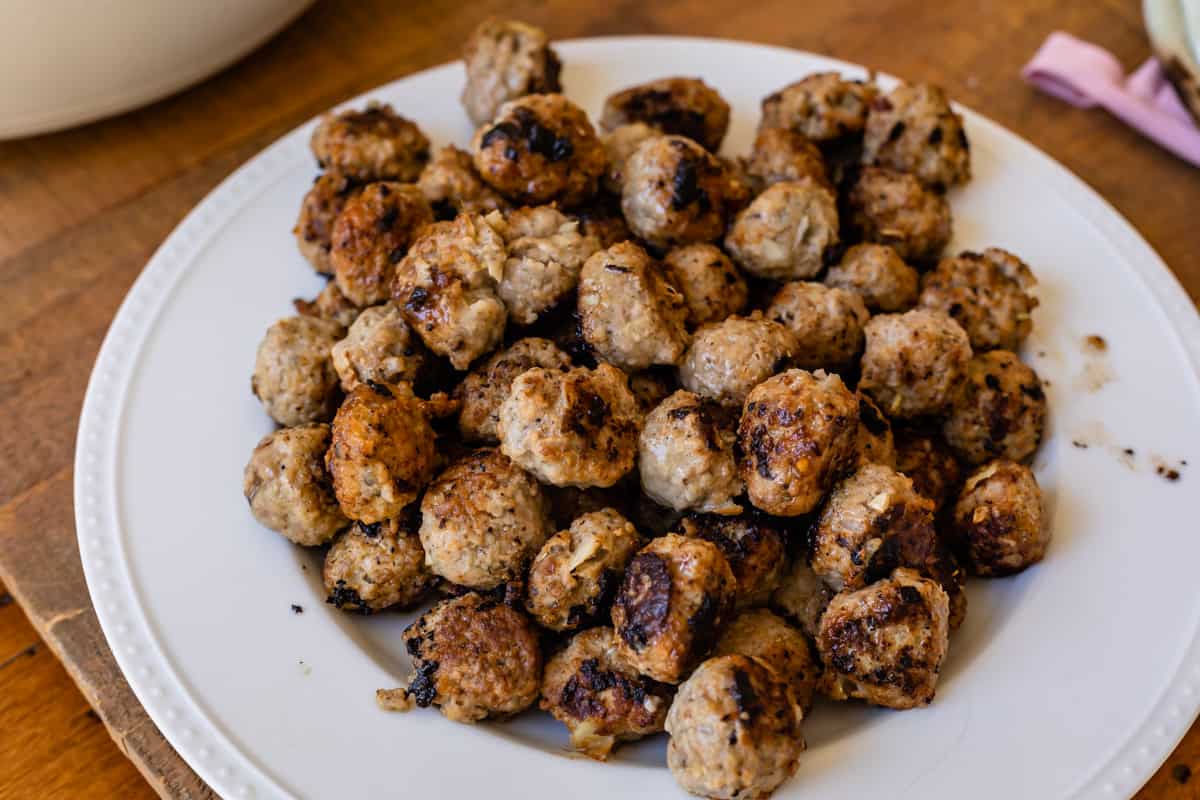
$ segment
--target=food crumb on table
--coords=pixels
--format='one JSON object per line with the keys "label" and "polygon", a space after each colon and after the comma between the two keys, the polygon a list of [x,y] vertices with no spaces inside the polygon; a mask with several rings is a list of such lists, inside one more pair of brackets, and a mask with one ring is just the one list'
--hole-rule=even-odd
{"label": "food crumb on table", "polygon": [[1184,764],[1177,764],[1172,768],[1171,773],[1172,778],[1178,783],[1182,785],[1188,783],[1192,775],[1191,768]]}

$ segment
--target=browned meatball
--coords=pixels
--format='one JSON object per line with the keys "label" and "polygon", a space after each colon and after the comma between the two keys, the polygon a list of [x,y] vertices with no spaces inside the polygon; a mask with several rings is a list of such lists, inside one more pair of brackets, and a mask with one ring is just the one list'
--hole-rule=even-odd
{"label": "browned meatball", "polygon": [[687,137],[714,153],[718,151],[728,128],[730,117],[730,107],[717,91],[698,78],[668,77],[629,87],[611,95],[605,100],[600,123],[603,128],[610,131],[622,125],[639,122],[644,123],[664,133]]}
{"label": "browned meatball", "polygon": [[725,557],[715,545],[699,539],[669,534],[653,540],[636,555],[630,563],[613,604],[612,613],[613,625],[620,639],[618,651],[642,674],[666,683],[678,684],[708,653],[732,611],[736,581]]}
{"label": "browned meatball", "polygon": [[298,314],[334,322],[342,328],[347,328],[355,321],[362,309],[345,297],[334,280],[330,280],[322,291],[311,300],[293,299],[293,305]]}
{"label": "browned meatball", "polygon": [[821,72],[812,74],[766,97],[762,102],[762,117],[759,129],[780,128],[794,131],[814,141],[826,141],[861,132],[866,124],[869,107],[879,92],[874,84],[844,78],[836,72]]}
{"label": "browned meatball", "polygon": [[819,622],[834,593],[812,569],[805,557],[798,557],[792,561],[790,568],[783,577],[771,600],[772,606],[798,625],[809,636],[815,637],[818,632]]}
{"label": "browned meatball", "polygon": [[766,609],[750,609],[743,612],[733,619],[718,641],[713,653],[714,657],[725,655],[739,655],[759,660],[773,670],[778,678],[790,687],[806,715],[811,708],[814,694],[822,669],[805,636],[774,613]]}
{"label": "browned meatball", "polygon": [[424,347],[405,321],[399,309],[392,303],[365,309],[350,327],[345,337],[333,346],[331,352],[333,365],[339,376],[343,390],[350,391],[361,383],[393,384],[401,381],[414,382],[420,373],[426,358]]}
{"label": "browned meatball", "polygon": [[790,370],[766,380],[748,394],[739,428],[739,440],[743,455],[741,470],[751,502],[759,509],[778,516],[796,516],[810,512],[839,478],[854,465],[858,423],[858,401],[838,376],[797,370]]}
{"label": "browned meatball", "polygon": [[647,370],[636,372],[629,376],[629,386],[644,414],[648,414],[668,397],[676,391],[678,387],[673,371],[668,368],[652,368]]}
{"label": "browned meatball", "polygon": [[894,468],[896,460],[896,453],[894,436],[890,422],[870,397],[859,390],[857,394],[859,405],[859,423],[856,449],[858,454],[857,465],[878,464]]}
{"label": "browned meatball", "polygon": [[691,391],[730,407],[740,406],[753,388],[791,363],[797,348],[795,338],[789,330],[776,321],[763,318],[759,311],[748,317],[732,316],[721,322],[704,325],[698,330],[680,365],[679,374],[682,385]]}
{"label": "browned meatball", "polygon": [[476,28],[465,44],[463,58],[467,79],[460,99],[470,119],[478,126],[490,121],[505,102],[531,94],[561,92],[560,75],[561,63],[543,30],[519,21],[488,18]]}
{"label": "browned meatball", "polygon": [[296,544],[311,546],[322,545],[350,523],[339,508],[324,462],[325,453],[330,443],[330,430],[327,424],[315,423],[276,430],[259,441],[244,471],[243,490],[252,514],[259,523],[281,534]]}
{"label": "browned meatball", "polygon": [[964,376],[972,353],[967,335],[957,323],[944,313],[922,309],[915,309],[902,314],[877,315],[865,325],[866,345],[861,364],[860,388],[872,397],[891,418],[908,418],[939,413],[950,403]]}
{"label": "browned meatball", "polygon": [[664,249],[680,244],[714,241],[722,235],[732,206],[732,187],[725,169],[721,162],[693,140],[680,136],[662,136],[644,140],[626,161],[623,171],[622,209],[631,231],[653,246]]}
{"label": "browned meatball", "polygon": [[534,323],[541,314],[572,293],[577,286],[583,264],[599,247],[598,239],[579,232],[579,222],[564,215],[552,206],[523,207],[506,215],[492,214],[487,221],[503,236],[508,254],[497,292],[508,308],[510,317],[516,323],[526,325]]}
{"label": "browned meatball", "polygon": [[809,178],[774,183],[738,214],[725,239],[725,245],[737,263],[746,271],[759,277],[776,280],[793,280],[813,277],[823,269],[827,254],[838,244],[839,226],[835,197],[827,187]]}
{"label": "browned meatball", "polygon": [[501,405],[497,428],[503,452],[542,481],[558,486],[611,486],[634,467],[642,415],[623,372],[607,364],[601,364],[594,370],[579,368],[564,372],[537,368],[526,371],[514,381],[510,393]]}
{"label": "browned meatball", "polygon": [[742,508],[733,501],[743,488],[735,460],[734,447],[736,441],[735,418],[717,404],[685,390],[679,390],[667,398],[647,415],[639,440],[638,470],[643,491],[657,503],[678,510],[696,510],[725,514],[738,513]]}
{"label": "browned meatball", "polygon": [[729,563],[736,580],[735,607],[741,609],[765,605],[787,571],[786,536],[784,530],[763,516],[752,512],[739,516],[725,516],[693,514],[681,519],[678,531],[684,535],[709,541],[719,548]]}
{"label": "browned meatball", "polygon": [[788,328],[797,341],[792,363],[804,369],[842,369],[854,363],[862,352],[864,341],[863,327],[870,315],[860,296],[845,289],[832,288],[820,283],[805,281],[793,281],[783,285],[772,299],[766,311],[766,316]]}
{"label": "browned meatball", "polygon": [[621,212],[619,198],[602,192],[589,203],[573,210],[573,214],[580,224],[579,230],[583,235],[595,237],[600,248],[608,248],[618,243],[631,239],[632,235]]}
{"label": "browned meatball", "polygon": [[688,310],[688,323],[694,327],[710,322],[718,322],[743,310],[748,302],[748,288],[744,279],[728,257],[716,245],[701,243],[681,246],[670,250],[664,258],[663,263],[670,278],[682,293]]}
{"label": "browned meatball", "polygon": [[583,338],[593,349],[597,358],[631,371],[646,368],[655,364],[675,364],[683,354],[687,341],[685,322],[687,310],[682,294],[666,277],[660,265],[634,242],[623,242],[595,253],[584,263],[579,284],[577,306]]}
{"label": "browned meatball", "polygon": [[989,248],[980,253],[966,251],[955,257],[942,259],[935,269],[923,276],[920,306],[947,312],[967,331],[973,348],[977,351],[999,348],[1016,351],[1033,329],[1031,313],[1039,301],[1030,292],[1037,282],[1027,265],[1013,254],[998,248]]}
{"label": "browned meatball", "polygon": [[356,181],[388,181],[411,182],[416,180],[429,157],[429,141],[416,124],[396,114],[391,105],[372,103],[364,110],[351,110],[335,114],[325,114],[310,140],[312,151],[322,168],[336,171]]}
{"label": "browned meatball", "polygon": [[544,488],[550,500],[552,520],[559,530],[567,528],[578,518],[594,512],[612,509],[623,514],[629,510],[631,495],[637,492],[630,492],[630,482],[628,478],[608,487],[558,487],[546,484]]}
{"label": "browned meatball", "polygon": [[335,221],[347,202],[361,190],[361,185],[337,171],[327,171],[317,177],[313,185],[303,199],[297,221],[293,230],[300,252],[319,273],[331,275],[333,271],[330,254],[332,242],[332,234]]}
{"label": "browned meatball", "polygon": [[1028,467],[1006,459],[998,459],[984,465],[969,475],[953,509],[950,534],[964,556],[967,566],[973,574],[989,577],[1012,575],[1043,559],[1052,534],[1043,517],[1041,491],[1033,473]]}
{"label": "browned meatball", "polygon": [[537,205],[557,201],[563,208],[583,204],[595,194],[606,165],[605,151],[584,111],[560,94],[532,94],[504,104],[493,120],[476,131],[472,145],[475,166],[486,183],[510,200],[522,205]]}
{"label": "browned meatball", "polygon": [[963,466],[937,432],[925,432],[910,428],[899,428],[895,434],[896,452],[896,469],[910,478],[918,492],[934,502],[936,508],[940,510],[957,490],[962,478]]}
{"label": "browned meatball", "polygon": [[408,608],[420,602],[437,580],[425,565],[425,555],[417,534],[404,528],[398,520],[388,520],[370,525],[357,523],[336,539],[326,555],[323,570],[323,581],[328,603],[345,611],[368,614],[393,607]]}
{"label": "browned meatball", "polygon": [[857,591],[845,592],[834,597],[821,619],[817,643],[825,669],[821,682],[821,690],[834,700],[860,699],[876,705],[897,709],[907,709],[925,705],[932,701],[948,642],[948,598],[941,586],[909,569],[899,568],[889,577]]}
{"label": "browned meatball", "polygon": [[969,147],[961,116],[952,110],[944,92],[940,87],[926,84],[902,84],[872,103],[867,117],[863,148],[863,163],[880,165],[912,174],[923,183],[939,189],[966,182],[970,177],[970,160]]}
{"label": "browned meatball", "polygon": [[920,278],[916,270],[904,263],[893,248],[882,244],[863,243],[849,248],[844,254],[840,263],[830,268],[824,281],[826,285],[854,291],[862,297],[867,308],[873,312],[895,312],[907,310],[916,305]]}
{"label": "browned meatball", "polygon": [[364,307],[388,300],[396,267],[421,229],[433,220],[433,213],[421,192],[412,184],[381,182],[367,185],[363,191],[349,201],[335,222],[332,238],[331,262],[339,289],[352,303]]}
{"label": "browned meatball", "polygon": [[829,178],[824,160],[818,148],[808,139],[799,133],[783,128],[771,127],[760,129],[753,144],[750,156],[746,163],[746,171],[760,189],[785,181],[799,181],[808,178],[816,183],[829,186]]}
{"label": "browned meatball", "polygon": [[408,322],[431,351],[447,358],[456,370],[466,370],[475,359],[495,348],[502,340],[508,311],[497,293],[498,282],[503,273],[506,250],[502,238],[482,217],[462,213],[452,221],[435,223],[427,226],[413,243],[411,249],[396,268],[392,296]]}
{"label": "browned meatball", "polygon": [[745,208],[759,191],[759,181],[747,171],[745,158],[734,158],[722,156],[717,157],[725,169],[728,178],[729,204],[731,214],[735,214]]}
{"label": "browned meatball", "polygon": [[1045,393],[1037,373],[1008,350],[993,350],[975,357],[968,364],[965,379],[958,390],[944,420],[942,429],[947,443],[966,464],[978,464],[997,457],[1020,461],[1032,455],[1041,442],[1047,410]]}
{"label": "browned meatball", "polygon": [[280,320],[269,328],[257,350],[255,366],[251,381],[251,389],[272,419],[284,426],[293,426],[311,422],[329,421],[336,409],[339,400],[338,377],[331,359],[331,350],[342,334],[342,328],[336,323],[312,317],[296,316]]}
{"label": "browned meatball", "polygon": [[862,170],[849,193],[850,223],[865,241],[889,245],[905,261],[921,264],[936,260],[952,236],[952,220],[950,208],[944,197],[925,188],[911,175],[882,168],[868,167]]}
{"label": "browned meatball", "polygon": [[484,214],[496,210],[506,210],[510,205],[501,195],[484,183],[476,170],[470,153],[448,144],[439,150],[422,171],[417,181],[418,187],[439,218],[448,219],[462,212]]}
{"label": "browned meatball", "polygon": [[627,564],[642,543],[640,534],[628,520],[612,507],[580,515],[569,527],[551,536],[540,549],[529,570],[526,609],[542,626],[555,631],[575,630],[607,615],[610,603]]}
{"label": "browned meatball", "polygon": [[534,367],[563,370],[570,369],[570,358],[549,340],[531,337],[519,340],[507,349],[493,355],[469,373],[454,391],[454,397],[463,403],[458,419],[459,430],[464,440],[475,442],[498,442],[497,425],[500,407],[517,376]]}
{"label": "browned meatball", "polygon": [[540,706],[566,725],[571,735],[571,747],[593,758],[605,761],[619,742],[636,740],[662,731],[664,722],[674,693],[674,688],[641,675],[619,652],[615,633],[611,627],[597,627],[575,635],[564,649],[547,661]]}
{"label": "browned meatball", "polygon": [[605,132],[601,137],[606,153],[606,169],[603,180],[604,188],[608,191],[619,195],[624,184],[626,163],[630,157],[644,141],[664,135],[662,132],[642,122],[635,122],[615,127]]}

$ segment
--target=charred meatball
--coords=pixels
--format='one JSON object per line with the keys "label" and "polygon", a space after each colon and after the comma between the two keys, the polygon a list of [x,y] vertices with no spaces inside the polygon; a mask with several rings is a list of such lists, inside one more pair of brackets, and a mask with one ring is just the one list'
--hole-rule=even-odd
{"label": "charred meatball", "polygon": [[729,125],[730,107],[717,91],[698,78],[669,77],[630,87],[609,96],[604,103],[600,124],[605,130],[611,131],[620,126],[640,122],[666,134],[673,134],[689,138],[715,154],[719,150]]}
{"label": "charred meatball", "polygon": [[950,208],[944,197],[925,188],[911,175],[882,168],[868,167],[862,170],[849,192],[850,224],[867,242],[889,245],[905,261],[921,264],[928,263],[938,258],[952,236],[952,220]]}
{"label": "charred meatball", "polygon": [[336,539],[326,555],[323,570],[323,580],[328,602],[343,611],[367,614],[393,607],[408,608],[419,602],[433,586],[436,580],[425,564],[425,555],[417,534],[403,528],[399,520],[389,520],[369,525],[357,523]]}
{"label": "charred meatball", "polygon": [[563,370],[570,369],[570,358],[549,340],[531,337],[519,340],[507,349],[495,354],[468,374],[454,392],[454,398],[461,400],[462,405],[458,420],[459,430],[464,440],[474,442],[498,442],[497,425],[500,407],[517,376],[534,367]]}
{"label": "charred meatball", "polygon": [[681,519],[678,530],[684,535],[705,540],[717,546],[726,557],[736,579],[735,608],[742,609],[765,605],[787,571],[786,534],[781,528],[762,515],[751,513],[738,516],[722,516],[703,514],[693,514]]}
{"label": "charred meatball", "polygon": [[640,534],[628,520],[613,508],[583,514],[572,522],[569,529],[558,532],[547,540],[538,553],[529,571],[526,609],[542,626],[555,631],[574,630],[605,616],[626,566],[642,543]]}
{"label": "charred meatball", "polygon": [[804,136],[788,129],[771,127],[760,129],[753,144],[750,156],[746,163],[746,171],[758,187],[763,188],[785,181],[796,182],[807,178],[818,184],[830,186],[829,178],[824,160],[818,148]]}
{"label": "charred meatball", "polygon": [[576,368],[565,372],[538,368],[529,370],[517,377],[500,408],[497,428],[503,453],[543,481],[558,486],[609,487],[631,470],[635,463],[641,413],[623,372],[607,364],[601,364],[594,370]]}
{"label": "charred meatball", "polygon": [[942,88],[926,84],[901,84],[884,97],[877,98],[871,105],[867,118],[863,146],[863,163],[880,165],[911,174],[926,185],[940,189],[967,182],[970,177],[969,147],[961,116],[952,110]]}
{"label": "charred meatball", "polygon": [[863,328],[870,315],[860,296],[845,289],[832,288],[820,283],[805,281],[793,281],[783,285],[772,299],[766,311],[767,317],[787,327],[797,341],[792,363],[804,369],[842,369],[854,363],[862,351],[864,340]]}
{"label": "charred meatball", "polygon": [[508,308],[510,318],[518,324],[527,325],[534,323],[540,315],[576,290],[583,263],[599,248],[599,242],[593,237],[580,233],[578,221],[568,218],[552,206],[525,207],[504,216],[495,213],[487,221],[503,236],[508,253],[497,292]]}
{"label": "charred meatball", "polygon": [[867,122],[868,110],[878,93],[878,89],[872,84],[856,80],[848,80],[835,72],[822,72],[812,74],[773,93],[762,101],[762,117],[759,130],[777,128],[793,131],[815,141],[827,141],[862,132]]}
{"label": "charred meatball", "polygon": [[825,265],[826,256],[839,242],[839,225],[835,197],[829,189],[809,177],[798,181],[786,181],[773,184],[738,214],[725,239],[725,245],[737,263],[746,271],[761,278],[780,280],[804,279],[817,275]]}
{"label": "charred meatball", "polygon": [[733,316],[723,321],[702,326],[697,332],[680,365],[679,374],[682,385],[691,391],[730,407],[740,406],[752,389],[790,364],[797,349],[795,338],[789,330],[776,321],[763,318],[758,311],[748,317]]}
{"label": "charred meatball", "polygon": [[470,153],[453,146],[446,146],[437,152],[432,160],[424,168],[417,181],[418,186],[438,217],[445,219],[453,218],[458,213],[471,213],[484,214],[497,210],[508,210],[509,204],[503,197],[484,182],[476,170]]}
{"label": "charred meatball", "polygon": [[1038,299],[1029,292],[1037,283],[1028,266],[1013,254],[998,248],[989,248],[980,253],[964,252],[957,256],[941,260],[936,268],[922,277],[921,306],[942,311],[953,317],[967,332],[973,348],[977,351],[999,348],[1016,351],[1032,330],[1031,312],[1038,306]]}
{"label": "charred meatball", "polygon": [[422,194],[414,185],[384,182],[370,184],[349,201],[335,223],[332,238],[331,261],[338,287],[349,300],[362,307],[376,304],[388,299],[397,263],[402,259],[419,231],[434,219],[432,210]]}
{"label": "charred meatball", "polygon": [[811,708],[816,685],[822,670],[805,636],[774,613],[766,609],[752,609],[743,612],[733,619],[718,641],[713,653],[714,657],[725,655],[738,655],[759,660],[774,671],[778,679],[790,687],[802,709],[807,713]]}
{"label": "charred meatball", "polygon": [[493,119],[503,104],[526,95],[561,92],[560,75],[561,63],[543,30],[515,20],[500,20],[492,18],[484,21],[475,29],[465,45],[463,58],[467,79],[461,98],[462,103],[470,119],[477,125],[483,125]]}
{"label": "charred meatball", "polygon": [[917,271],[905,263],[892,247],[881,244],[866,243],[853,246],[845,252],[840,263],[830,268],[824,280],[826,285],[853,291],[861,296],[867,308],[874,313],[907,311],[917,303],[919,280]]}
{"label": "charred meatball", "polygon": [[994,350],[977,356],[968,363],[965,379],[958,390],[944,420],[942,430],[948,444],[965,463],[975,465],[999,456],[1019,462],[1035,452],[1042,438],[1047,410],[1046,399],[1040,379],[1034,370],[1020,361],[1015,354],[1005,350]]}
{"label": "charred meatball", "polygon": [[666,729],[670,736],[667,753],[668,765],[678,783],[689,793],[725,800],[749,800],[768,796],[795,772],[805,745],[801,732],[802,710],[791,688],[764,661],[739,655],[726,655],[706,661],[680,688],[666,719]]}
{"label": "charred meatball", "polygon": [[890,422],[870,397],[861,391],[857,395],[859,406],[859,424],[856,449],[858,455],[857,466],[868,464],[879,464],[891,467],[895,467],[896,457],[895,439]]}
{"label": "charred meatball", "polygon": [[939,413],[950,403],[966,372],[972,353],[968,337],[961,327],[945,313],[915,308],[905,313],[874,316],[865,326],[866,344],[861,363],[860,388],[872,397],[890,417],[902,419]]}
{"label": "charred meatball", "polygon": [[276,430],[259,441],[244,471],[243,489],[252,514],[259,523],[299,545],[314,546],[326,543],[350,523],[340,510],[323,460],[330,443],[330,427],[326,424],[314,423]]}
{"label": "charred meatball", "polygon": [[331,259],[332,234],[335,221],[349,200],[361,190],[361,185],[337,171],[327,171],[317,177],[313,185],[302,201],[298,219],[293,230],[300,251],[317,272],[328,275],[334,274]]}
{"label": "charred meatball", "polygon": [[649,139],[662,136],[662,132],[642,122],[634,122],[614,127],[603,134],[601,138],[605,148],[607,164],[603,180],[604,188],[608,191],[619,195],[623,188],[626,163],[629,158],[643,142]]}
{"label": "charred meatball", "polygon": [[339,399],[338,378],[331,359],[331,350],[342,334],[342,328],[335,323],[313,317],[295,316],[280,320],[269,328],[258,348],[250,387],[272,419],[284,426],[294,426],[306,423],[328,421],[336,410]]}
{"label": "charred meatball", "polygon": [[1033,473],[1028,467],[1006,459],[998,459],[984,465],[969,475],[953,509],[949,533],[963,555],[967,567],[974,574],[987,577],[996,577],[1014,574],[1043,559],[1051,533],[1043,518],[1041,491]]}
{"label": "charred meatball", "polygon": [[735,421],[730,413],[713,402],[685,390],[679,390],[666,399],[647,415],[639,440],[638,470],[643,491],[656,503],[679,510],[692,510],[731,514],[742,510],[733,500],[743,489],[735,461],[734,446],[736,440]]}
{"label": "charred meatball", "polygon": [[298,298],[293,300],[293,306],[299,315],[333,322],[342,328],[347,328],[355,321],[362,309],[345,297],[334,280],[330,280],[322,291],[311,300],[306,300]]}
{"label": "charred meatball", "polygon": [[312,136],[311,149],[321,166],[360,182],[379,181],[413,182],[417,179],[429,157],[429,141],[416,124],[396,114],[390,105],[371,103],[362,111],[352,110],[324,116]]}
{"label": "charred meatball", "polygon": [[889,577],[857,591],[842,593],[833,598],[821,619],[817,644],[825,669],[821,682],[821,690],[834,700],[860,699],[876,705],[897,709],[908,709],[928,704],[932,700],[948,643],[948,598],[941,586],[909,569],[899,568]]}
{"label": "charred meatball", "polygon": [[664,258],[663,263],[668,275],[683,295],[688,311],[688,322],[693,327],[712,322],[719,322],[742,311],[748,302],[748,287],[740,273],[729,258],[715,245],[702,243],[682,246],[670,250]]}
{"label": "charred meatball", "polygon": [[732,187],[725,169],[721,162],[693,140],[680,136],[661,136],[644,140],[625,162],[623,172],[622,209],[630,229],[639,237],[655,247],[665,249],[682,244],[714,241],[722,235],[732,204]]}
{"label": "charred meatball", "polygon": [[839,478],[854,465],[858,423],[858,401],[838,376],[790,369],[759,384],[748,394],[739,426],[739,442],[744,456],[740,466],[750,501],[759,509],[778,516],[796,516],[810,512]]}
{"label": "charred meatball", "polygon": [[940,510],[957,490],[962,478],[963,466],[937,432],[926,432],[911,428],[899,428],[895,434],[896,454],[896,469],[911,479],[916,491],[934,502],[936,508]]}
{"label": "charred meatball", "polygon": [[792,563],[772,597],[772,606],[798,625],[807,634],[812,637],[817,636],[820,619],[830,601],[835,594],[813,570],[805,557],[797,557]]}
{"label": "charred meatball", "polygon": [[356,319],[344,338],[333,346],[331,352],[333,365],[339,376],[343,390],[350,391],[361,383],[395,384],[402,381],[415,382],[425,362],[424,347],[405,321],[400,311],[395,305],[389,303],[365,309]]}
{"label": "charred meatball", "polygon": [[732,611],[736,582],[728,562],[718,547],[705,540],[670,534],[653,540],[636,555],[629,564],[612,608],[613,625],[620,639],[618,650],[638,672],[665,683],[678,684],[708,653]]}

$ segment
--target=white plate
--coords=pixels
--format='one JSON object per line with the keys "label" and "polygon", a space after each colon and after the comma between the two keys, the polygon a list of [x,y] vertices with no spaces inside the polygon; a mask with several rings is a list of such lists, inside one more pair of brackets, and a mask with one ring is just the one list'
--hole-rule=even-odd
{"label": "white plate", "polygon": [[[389,614],[361,620],[324,605],[316,560],[255,524],[240,493],[241,470],[256,440],[272,426],[248,389],[255,348],[268,325],[322,285],[298,254],[289,231],[315,169],[307,145],[311,122],[254,158],[201,203],[154,256],[121,308],[99,356],[82,415],[77,456],[76,511],[82,557],[101,624],[132,687],[166,737],[205,780],[226,796],[658,797],[678,792],[664,764],[662,739],[623,750],[608,766],[566,756],[564,731],[547,717],[530,714],[508,724],[463,727],[427,710],[400,716],[376,710],[373,691],[400,683],[408,666],[398,639],[406,618]],[[851,706],[819,707],[806,729],[810,748],[781,796],[813,798],[1086,798],[1131,796],[1181,738],[1200,704],[1200,595],[1195,578],[1200,556],[1192,473],[1173,484],[1154,474],[1154,460],[1200,459],[1199,317],[1162,262],[1125,221],[1075,177],[1014,135],[967,111],[976,178],[953,196],[957,248],[1002,244],[1028,259],[1041,280],[1041,304],[1026,355],[1050,382],[1051,433],[1036,462],[1056,536],[1045,563],[1012,580],[972,583],[967,623],[954,639],[936,701],[927,709],[897,714]],[[762,95],[806,73],[830,67],[861,75],[859,68],[800,52],[738,43],[675,38],[620,38],[561,43],[567,93],[595,113],[607,92],[653,76],[694,73],[714,84],[735,108],[728,150],[747,149]],[[417,119],[436,142],[465,142],[471,130],[458,104],[462,68],[452,65],[417,74],[371,93]],[[1095,332],[1110,342],[1105,356],[1085,355],[1081,339]]]}

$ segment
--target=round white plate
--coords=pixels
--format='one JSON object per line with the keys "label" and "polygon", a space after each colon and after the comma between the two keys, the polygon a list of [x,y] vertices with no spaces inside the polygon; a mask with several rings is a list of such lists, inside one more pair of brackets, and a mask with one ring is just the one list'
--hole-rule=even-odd
{"label": "round white plate", "polygon": [[[492,797],[660,797],[678,792],[664,763],[662,738],[625,749],[606,766],[565,754],[566,732],[543,714],[474,728],[449,722],[432,710],[390,715],[375,708],[374,689],[401,683],[408,665],[399,640],[405,616],[352,617],[324,605],[316,559],[254,523],[241,496],[241,470],[254,444],[272,426],[248,389],[255,348],[269,323],[291,313],[290,298],[315,294],[322,284],[297,253],[289,228],[316,169],[306,147],[312,123],[292,132],[239,170],[195,209],[152,259],[117,315],[95,367],[79,427],[75,508],[82,558],[98,615],[117,659],[146,710],[183,757],[220,793],[233,797],[487,796]],[[1024,354],[1050,383],[1050,434],[1035,464],[1048,499],[1055,538],[1045,563],[1011,580],[972,583],[967,623],[954,637],[936,701],[927,709],[900,713],[819,705],[806,727],[809,749],[781,796],[812,798],[1086,798],[1131,796],[1181,738],[1200,704],[1200,602],[1194,476],[1180,459],[1200,460],[1199,317],[1162,262],[1130,226],[1078,179],[1011,133],[967,111],[976,178],[953,196],[957,248],[1001,244],[1028,259],[1041,281],[1036,328]],[[677,38],[622,38],[562,42],[566,92],[594,114],[609,91],[659,75],[698,74],[717,87],[735,108],[727,151],[748,149],[761,96],[807,72],[830,68],[861,76],[862,69],[805,53],[738,43]],[[435,142],[466,142],[471,131],[458,103],[462,68],[453,64],[406,78],[370,94],[418,120]],[[1087,353],[1082,340],[1093,333],[1108,340],[1104,354]],[[1160,462],[1183,472],[1174,484],[1155,473]]]}

